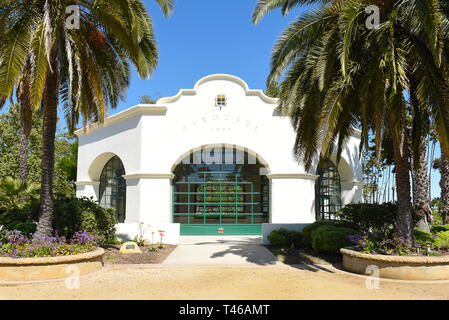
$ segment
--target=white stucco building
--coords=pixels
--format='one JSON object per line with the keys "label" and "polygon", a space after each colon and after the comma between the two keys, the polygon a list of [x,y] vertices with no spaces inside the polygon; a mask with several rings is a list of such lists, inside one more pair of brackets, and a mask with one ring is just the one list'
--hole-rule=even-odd
{"label": "white stucco building", "polygon": [[181,89],[176,96],[159,99],[155,105],[138,105],[107,118],[102,125],[95,124],[75,133],[79,136],[77,196],[92,197],[106,207],[115,208],[119,238],[134,238],[138,231],[139,223],[144,223],[145,237],[154,241],[160,240],[158,230],[165,230],[164,242],[176,244],[180,235],[259,234],[267,235],[273,228],[285,227],[298,230],[304,225],[319,219],[331,218],[340,207],[350,202],[359,202],[362,198],[362,173],[358,150],[360,136],[356,130],[345,148],[337,169],[334,161],[317,164],[308,172],[294,160],[292,153],[295,135],[288,117],[283,117],[275,112],[277,100],[266,96],[261,90],[251,90],[243,80],[230,75],[216,74],[198,80],[193,89]]}

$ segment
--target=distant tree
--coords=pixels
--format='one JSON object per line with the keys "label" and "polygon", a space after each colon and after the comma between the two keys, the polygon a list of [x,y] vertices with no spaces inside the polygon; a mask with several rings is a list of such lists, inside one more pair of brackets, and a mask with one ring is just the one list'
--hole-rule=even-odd
{"label": "distant tree", "polygon": [[449,159],[445,155],[443,151],[441,151],[441,157],[434,160],[432,165],[434,169],[438,169],[440,172],[440,189],[441,189],[438,209],[441,216],[444,224],[449,224]]}
{"label": "distant tree", "polygon": [[[11,177],[15,179],[20,179],[20,164],[18,160],[20,156],[21,136],[21,125],[20,116],[21,110],[10,106],[8,111],[0,115],[0,177]],[[27,155],[27,161],[28,173],[26,181],[29,183],[40,185],[41,176],[42,136],[42,117],[39,112],[35,112],[32,117]],[[57,133],[55,143],[55,160],[58,164],[62,159],[77,157],[72,152],[75,148],[61,129]],[[69,176],[62,166],[56,166],[55,173],[55,183],[54,188],[56,193],[69,196],[75,194],[75,190],[71,182],[71,176]]]}
{"label": "distant tree", "polygon": [[279,98],[281,93],[281,86],[278,81],[274,81],[269,83],[268,84],[265,93],[268,96],[274,98]]}
{"label": "distant tree", "polygon": [[142,104],[156,104],[157,101],[158,100],[153,98],[149,95],[144,95],[139,97],[139,102]]}
{"label": "distant tree", "polygon": [[56,164],[56,167],[60,169],[66,176],[70,182],[70,183],[74,184],[77,178],[77,168],[78,146],[78,141],[76,140],[75,142],[70,144],[70,153],[71,154],[62,156]]}

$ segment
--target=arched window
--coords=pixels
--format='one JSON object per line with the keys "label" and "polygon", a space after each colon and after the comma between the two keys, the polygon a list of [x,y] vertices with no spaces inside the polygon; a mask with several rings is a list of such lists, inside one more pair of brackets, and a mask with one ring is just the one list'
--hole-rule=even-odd
{"label": "arched window", "polygon": [[122,223],[125,221],[126,199],[126,181],[122,176],[126,173],[122,162],[119,157],[115,156],[107,162],[102,171],[100,179],[100,185],[99,189],[100,195],[99,199],[99,204],[105,208],[114,208],[116,219],[118,223]]}
{"label": "arched window", "polygon": [[329,160],[325,161],[321,161],[317,169],[317,173],[319,176],[316,182],[316,220],[332,220],[336,219],[336,214],[341,208],[341,192],[340,177],[337,169],[333,162]]}
{"label": "arched window", "polygon": [[[173,222],[185,225],[260,225],[269,221],[269,180],[266,176],[267,171],[262,163],[256,157],[233,146],[234,147],[216,148],[210,153],[203,148],[189,153],[174,169],[175,178],[173,180]],[[212,163],[204,160],[205,152],[216,160]]]}

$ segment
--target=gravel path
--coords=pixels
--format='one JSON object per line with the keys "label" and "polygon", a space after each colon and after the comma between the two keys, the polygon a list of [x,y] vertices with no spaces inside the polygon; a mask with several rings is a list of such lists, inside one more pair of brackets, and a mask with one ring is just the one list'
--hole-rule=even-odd
{"label": "gravel path", "polygon": [[183,299],[257,299],[265,300],[274,299],[433,299],[449,299],[449,281],[420,282],[389,280],[381,280],[380,289],[368,290],[365,285],[366,277],[350,274],[336,269],[329,265],[321,266],[267,266],[261,267],[232,265],[234,266],[187,265],[181,266],[153,265],[129,266],[107,266],[101,271],[80,277],[80,289],[68,290],[63,280],[22,285],[0,285],[0,299],[170,299],[174,300]]}

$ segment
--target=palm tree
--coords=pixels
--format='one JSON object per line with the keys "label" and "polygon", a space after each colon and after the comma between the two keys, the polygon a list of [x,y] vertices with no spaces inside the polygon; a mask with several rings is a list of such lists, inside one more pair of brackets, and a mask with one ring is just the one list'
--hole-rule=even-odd
{"label": "palm tree", "polygon": [[[367,1],[357,0],[327,1],[317,9],[302,15],[281,34],[272,52],[271,69],[268,82],[277,80],[284,74],[280,103],[281,108],[290,114],[297,135],[294,150],[298,158],[309,168],[317,153],[326,159],[334,150],[335,142],[338,159],[343,147],[352,132],[352,128],[360,126],[362,133],[361,149],[365,148],[372,127],[379,153],[383,134],[388,131],[393,139],[398,205],[396,227],[398,235],[403,237],[410,243],[413,238],[413,221],[411,211],[409,148],[406,136],[408,110],[403,91],[410,90],[410,76],[417,81],[415,95],[435,124],[444,150],[449,150],[448,122],[447,111],[448,100],[445,93],[448,87],[447,77],[448,53],[444,30],[448,28],[447,4],[432,0],[432,5],[411,0],[389,1],[378,1],[382,14],[381,24],[374,30],[367,29],[365,25]],[[286,0],[282,3],[306,2]]]}
{"label": "palm tree", "polygon": [[[0,99],[4,100],[10,98],[18,81],[26,75],[27,60],[31,63],[30,82],[30,93],[31,105],[33,109],[41,108],[43,113],[43,139],[42,162],[41,199],[39,219],[36,235],[49,235],[52,230],[54,160],[54,145],[57,120],[57,106],[61,101],[71,132],[75,128],[82,114],[84,126],[91,121],[102,121],[109,108],[114,108],[123,97],[130,80],[130,61],[135,66],[140,77],[148,78],[158,62],[158,52],[154,37],[151,19],[141,0],[118,0],[114,1],[102,0],[43,0],[39,1],[25,0],[1,0],[0,19],[1,30],[5,30],[0,47]],[[73,27],[67,20],[67,7],[76,5],[80,12],[79,27]],[[174,0],[155,0],[166,16],[173,10]]]}
{"label": "palm tree", "polygon": [[28,157],[28,144],[29,136],[31,131],[32,123],[32,109],[30,84],[31,74],[31,64],[29,60],[28,60],[25,66],[25,71],[18,83],[16,90],[16,94],[20,107],[20,120],[21,124],[20,137],[20,144],[19,162],[20,164],[19,171],[20,181],[26,181],[28,176],[28,167],[27,163]]}
{"label": "palm tree", "polygon": [[[27,158],[28,150],[28,141],[31,129],[31,124],[32,114],[30,94],[30,77],[31,65],[29,59],[23,69],[27,71],[18,79],[16,90],[17,104],[11,104],[11,107],[20,108],[21,114],[20,146],[19,161],[19,176],[21,181],[26,181],[28,174]],[[3,37],[7,31],[3,28],[7,26],[2,18],[0,25],[0,32]],[[4,97],[0,99],[0,108],[1,110],[6,101]]]}
{"label": "palm tree", "polygon": [[440,184],[441,192],[440,201],[439,212],[443,220],[443,224],[449,224],[449,160],[447,156],[442,151],[439,163],[440,175],[441,175]]}
{"label": "palm tree", "polygon": [[449,160],[448,158],[441,149],[441,157],[433,160],[432,165],[433,169],[439,170],[440,174],[440,195],[439,202],[440,202],[438,207],[440,216],[442,217],[443,224],[449,224]]}
{"label": "palm tree", "polygon": [[3,177],[0,181],[0,208],[9,209],[19,207],[23,203],[23,199],[28,197],[32,197],[37,187],[35,184],[26,181],[16,180],[11,177]]}
{"label": "palm tree", "polygon": [[410,74],[410,105],[412,117],[411,144],[411,161],[413,204],[413,207],[420,218],[417,224],[417,228],[430,233],[431,222],[433,218],[432,214],[428,173],[427,138],[430,129],[429,118],[425,109],[420,103],[416,95],[416,81]]}

